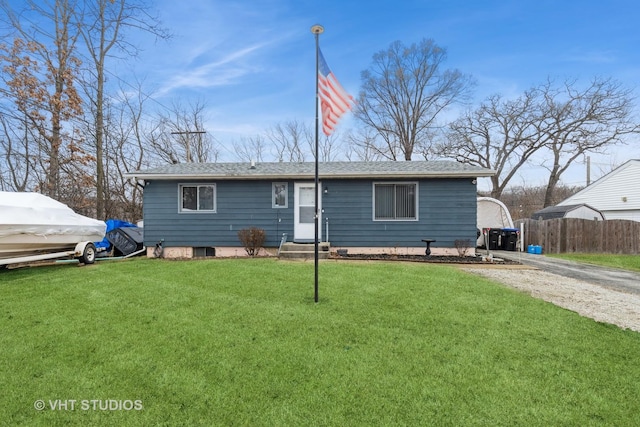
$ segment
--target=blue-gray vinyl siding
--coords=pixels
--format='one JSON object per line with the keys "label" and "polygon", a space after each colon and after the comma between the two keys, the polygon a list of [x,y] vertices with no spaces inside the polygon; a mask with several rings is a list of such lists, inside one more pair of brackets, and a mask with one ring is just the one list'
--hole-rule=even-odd
{"label": "blue-gray vinyl siding", "polygon": [[[267,237],[265,247],[277,247],[283,233],[287,233],[290,242],[294,236],[294,181],[288,181],[288,208],[272,208],[272,181],[168,181],[156,180],[147,182],[144,193],[144,240],[146,246],[152,246],[164,239],[164,247],[181,246],[241,246],[236,233],[241,229],[253,226],[265,229]],[[392,247],[416,247],[425,246],[420,240],[428,238],[437,240],[433,247],[453,247],[456,239],[470,240],[472,248],[476,239],[476,186],[467,178],[456,179],[392,180],[388,182],[418,182],[418,221],[373,221],[373,182],[387,182],[383,180],[322,180],[320,188],[329,190],[326,195],[321,191],[323,213],[320,233],[325,241],[328,220],[329,240],[333,246]],[[179,184],[205,184],[216,184],[216,212],[179,212]]]}
{"label": "blue-gray vinyl siding", "polygon": [[[329,240],[333,246],[384,247],[407,247],[424,246],[420,239],[434,239],[438,241],[432,247],[453,247],[456,239],[470,240],[472,248],[476,239],[476,186],[472,184],[470,179],[432,179],[418,181],[418,221],[373,221],[373,182],[387,182],[382,180],[364,181],[347,180],[323,182],[323,187],[327,187],[328,193],[323,198],[324,220],[329,222]],[[391,180],[390,182],[417,182],[410,180]]]}
{"label": "blue-gray vinyl siding", "polygon": [[[293,234],[293,184],[288,185],[289,208],[272,208],[272,181],[183,181],[149,181],[145,187],[143,204],[144,216],[144,240],[146,246],[152,246],[164,239],[164,247],[181,246],[201,247],[206,246],[241,246],[237,234],[239,230],[253,226],[265,229],[267,237],[265,246],[269,247],[278,246],[283,232]],[[179,184],[208,184],[214,183],[216,187],[216,212],[179,212]]]}

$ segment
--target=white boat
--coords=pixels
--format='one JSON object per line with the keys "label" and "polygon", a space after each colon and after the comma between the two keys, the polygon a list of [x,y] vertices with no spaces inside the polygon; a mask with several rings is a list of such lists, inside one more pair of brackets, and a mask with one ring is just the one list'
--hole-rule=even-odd
{"label": "white boat", "polygon": [[39,193],[21,192],[0,192],[0,265],[16,262],[25,262],[26,257],[31,260],[55,258],[67,255],[80,257],[86,263],[92,263],[95,257],[95,246],[93,242],[101,241],[105,235],[106,226],[105,222],[77,214],[66,205]]}

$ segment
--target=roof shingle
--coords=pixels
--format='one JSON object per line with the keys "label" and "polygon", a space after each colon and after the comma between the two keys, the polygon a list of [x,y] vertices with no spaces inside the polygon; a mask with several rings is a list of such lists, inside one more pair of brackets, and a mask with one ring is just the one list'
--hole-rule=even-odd
{"label": "roof shingle", "polygon": [[[254,167],[249,163],[182,163],[162,166],[145,170],[140,170],[126,175],[139,179],[177,179],[188,178],[211,179],[274,179],[278,178],[307,179],[315,177],[315,162],[288,163],[282,162],[268,162],[266,163],[255,163]],[[451,161],[440,160],[438,161],[387,161],[365,162],[326,162],[318,164],[319,176],[323,178],[381,178],[385,177],[410,178],[433,177],[485,177],[495,175],[493,170]]]}

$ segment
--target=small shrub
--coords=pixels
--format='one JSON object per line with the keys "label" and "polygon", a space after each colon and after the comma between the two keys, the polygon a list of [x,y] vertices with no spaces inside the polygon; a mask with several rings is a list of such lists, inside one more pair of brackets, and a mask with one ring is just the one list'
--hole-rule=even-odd
{"label": "small shrub", "polygon": [[244,247],[248,255],[252,257],[256,256],[263,245],[266,239],[266,234],[265,230],[260,228],[254,227],[238,230],[238,237],[240,241]]}
{"label": "small shrub", "polygon": [[466,255],[469,250],[471,246],[471,241],[468,239],[458,239],[454,241],[454,245],[457,251],[459,256],[462,257],[466,256]]}

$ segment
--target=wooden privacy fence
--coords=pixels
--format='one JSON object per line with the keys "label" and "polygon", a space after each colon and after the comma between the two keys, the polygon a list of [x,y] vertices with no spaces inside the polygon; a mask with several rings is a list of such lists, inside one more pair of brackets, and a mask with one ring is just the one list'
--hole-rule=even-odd
{"label": "wooden privacy fence", "polygon": [[612,220],[598,221],[570,218],[542,220],[525,219],[517,221],[516,227],[521,229],[521,236],[525,252],[529,245],[541,245],[544,253],[603,253],[640,254],[640,222],[627,220]]}

